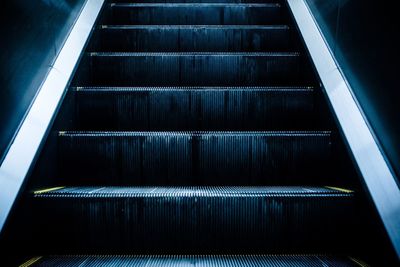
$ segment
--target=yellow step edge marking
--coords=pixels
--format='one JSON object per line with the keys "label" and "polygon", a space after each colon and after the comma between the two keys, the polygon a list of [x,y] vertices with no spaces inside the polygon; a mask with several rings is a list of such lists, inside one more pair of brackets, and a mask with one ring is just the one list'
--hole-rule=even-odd
{"label": "yellow step edge marking", "polygon": [[357,264],[362,267],[369,267],[369,265],[360,260],[350,257],[349,257],[351,261],[355,262]]}
{"label": "yellow step edge marking", "polygon": [[324,187],[330,189],[334,190],[339,191],[346,193],[351,193],[355,192],[353,190],[345,189],[337,187],[326,186]]}
{"label": "yellow step edge marking", "polygon": [[40,190],[34,191],[34,194],[40,194],[48,192],[57,190],[65,188],[65,186],[60,186],[62,187],[56,187]]}
{"label": "yellow step edge marking", "polygon": [[42,256],[38,257],[35,257],[31,259],[19,266],[20,267],[27,267],[31,266],[42,258]]}

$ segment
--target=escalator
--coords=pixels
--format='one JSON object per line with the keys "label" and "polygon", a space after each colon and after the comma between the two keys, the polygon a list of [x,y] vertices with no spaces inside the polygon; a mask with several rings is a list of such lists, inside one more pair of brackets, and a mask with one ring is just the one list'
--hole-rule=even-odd
{"label": "escalator", "polygon": [[358,179],[324,95],[319,81],[285,1],[220,0],[216,1],[134,1],[113,0],[105,4],[47,140],[9,227],[21,254],[18,260],[27,260],[22,266],[354,266],[366,266],[361,259],[369,259],[365,201]]}

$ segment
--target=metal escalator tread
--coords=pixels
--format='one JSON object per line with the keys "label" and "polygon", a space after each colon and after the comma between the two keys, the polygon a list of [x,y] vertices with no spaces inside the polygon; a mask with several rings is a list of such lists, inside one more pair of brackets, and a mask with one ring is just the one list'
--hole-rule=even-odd
{"label": "metal escalator tread", "polygon": [[290,197],[294,197],[298,196],[307,197],[352,197],[354,193],[350,190],[333,187],[291,186],[273,186],[263,187],[255,186],[251,187],[243,186],[192,186],[188,187],[184,186],[176,187],[125,187],[121,186],[107,187],[99,187],[58,187],[34,191],[33,193],[35,198],[52,198],[75,197],[126,197],[204,197]]}
{"label": "metal escalator tread", "polygon": [[[208,52],[91,52],[83,56],[78,76],[79,83],[73,86],[154,86],[158,87],[167,86],[308,86],[310,81],[306,80],[308,67],[301,67],[302,57],[299,52],[220,52],[216,53]],[[253,71],[243,71],[245,68]]]}
{"label": "metal escalator tread", "polygon": [[[59,132],[58,141],[62,175],[66,185],[218,185],[285,185],[314,184],[320,179],[320,171],[327,171],[331,152],[331,131],[325,131],[236,131],[143,132],[89,132],[85,131],[71,132]],[[326,174],[325,178],[331,177]]]}
{"label": "metal escalator tread", "polygon": [[[169,253],[202,253],[236,251],[251,253],[259,253],[264,249],[271,251],[295,251],[299,253],[310,251],[321,253],[331,245],[345,240],[349,234],[348,222],[352,220],[355,209],[354,192],[326,187],[261,187],[207,186],[205,187],[69,187],[35,191],[32,196],[33,210],[37,218],[35,223],[43,241],[54,236],[69,250],[73,248],[95,248],[101,251],[140,251],[140,253],[162,252]],[[60,222],[69,227],[68,231],[60,232],[58,226]],[[320,243],[321,237],[328,238],[329,242]],[[351,242],[346,241],[342,248],[348,246]],[[77,244],[71,240],[81,240]]]}
{"label": "metal escalator tread", "polygon": [[[33,258],[21,266],[207,266],[338,267],[365,266],[361,261],[344,255],[359,254],[355,247],[359,238],[355,230],[360,221],[359,201],[357,192],[333,186],[344,183],[341,168],[337,166],[337,139],[330,120],[324,119],[325,107],[319,102],[321,95],[319,82],[284,0],[108,0],[104,5],[75,73],[49,140],[39,161],[43,166],[33,171],[36,181],[42,178],[46,185],[61,186],[30,191],[24,197],[26,212],[22,218],[29,223],[23,233],[31,249],[28,255],[54,255]],[[34,182],[28,189],[37,188]]]}
{"label": "metal escalator tread", "polygon": [[296,42],[293,40],[290,27],[285,25],[101,25],[95,32],[88,51],[97,52],[207,52],[247,52],[278,51],[282,52],[287,51],[294,50]]}
{"label": "metal escalator tread", "polygon": [[281,5],[277,3],[241,3],[237,4],[227,3],[110,3],[106,9],[106,13],[102,22],[104,24],[159,24],[174,25],[186,24],[215,25],[268,24],[281,24],[286,21],[282,15]]}
{"label": "metal escalator tread", "polygon": [[279,267],[283,266],[288,267],[324,267],[328,266],[333,267],[367,267],[361,261],[348,257],[341,256],[311,255],[114,255],[81,255],[77,256],[71,255],[69,256],[56,256],[36,257],[27,262],[23,267],[34,266],[38,267],[43,266],[60,266],[81,267],[104,266],[102,267],[113,266],[139,267],[142,266],[168,266],[172,267],[185,266],[254,266]]}
{"label": "metal escalator tread", "polygon": [[313,87],[127,87],[80,87],[71,89],[71,94],[76,98],[76,112],[77,130],[136,130],[147,131],[224,130],[229,130],[304,129],[305,125],[310,130],[315,123],[315,117],[313,113],[315,93]]}

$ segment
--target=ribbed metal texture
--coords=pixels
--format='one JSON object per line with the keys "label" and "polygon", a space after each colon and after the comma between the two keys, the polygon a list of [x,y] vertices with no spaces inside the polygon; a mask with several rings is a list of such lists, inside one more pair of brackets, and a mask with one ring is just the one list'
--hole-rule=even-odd
{"label": "ribbed metal texture", "polygon": [[189,186],[174,187],[169,187],[60,187],[53,190],[40,190],[34,192],[34,196],[38,198],[58,198],[67,197],[90,198],[129,197],[186,197],[190,198],[197,197],[244,197],[248,196],[261,197],[294,197],[298,196],[307,197],[330,197],[328,196],[340,197],[344,196],[348,197],[352,197],[354,193],[345,192],[327,187],[287,186],[270,186],[266,187],[262,186],[251,187],[247,186]]}
{"label": "ribbed metal texture", "polygon": [[232,130],[303,129],[307,126],[310,130],[315,122],[313,113],[314,103],[314,90],[310,88],[284,88],[250,87],[164,87],[157,88],[151,87],[120,88],[103,87],[73,88],[77,107],[76,114],[77,130],[137,130],[146,131],[162,130],[167,131],[202,130]]}
{"label": "ribbed metal texture", "polygon": [[231,25],[252,24],[256,25],[277,24],[284,24],[285,22],[280,4],[273,3],[251,4],[208,3],[204,4],[200,3],[183,4],[179,3],[111,3],[105,11],[106,12],[100,23],[105,24],[123,25],[132,24],[155,25],[153,24],[168,25]]}
{"label": "ribbed metal texture", "polygon": [[300,69],[301,56],[297,53],[199,53],[91,53],[84,57],[82,68],[81,79],[75,83],[79,86],[264,86],[268,85],[287,86],[300,86],[306,83],[302,81],[304,69]]}
{"label": "ribbed metal texture", "polygon": [[62,183],[71,184],[83,184],[140,185],[231,185],[290,184],[294,185],[304,183],[309,184],[318,183],[321,171],[327,172],[330,156],[331,137],[329,132],[62,132],[59,136],[59,151],[61,170],[61,175],[66,178]]}
{"label": "ribbed metal texture", "polygon": [[[37,194],[32,198],[33,210],[37,216],[35,222],[41,239],[36,238],[36,244],[46,246],[47,240],[56,238],[65,250],[83,249],[83,251],[124,251],[128,250],[168,252],[185,251],[243,251],[267,249],[271,251],[319,251],[344,240],[348,232],[346,227],[354,212],[353,194],[324,188],[306,187],[277,187],[273,188],[263,187],[225,187],[115,188],[94,187],[86,188],[73,187]],[[320,243],[321,237],[329,238],[329,242]],[[59,224],[69,226],[60,232]],[[344,244],[339,250],[344,250],[348,244]]]}
{"label": "ribbed metal texture", "polygon": [[[39,162],[41,166],[34,171],[33,187],[46,183],[55,188],[40,188],[24,197],[26,204],[15,239],[18,247],[30,247],[27,254],[50,255],[98,255],[35,258],[29,262],[37,266],[290,266],[334,267],[357,266],[356,261],[346,258],[317,255],[326,253],[340,255],[358,254],[361,247],[357,246],[360,208],[353,191],[331,188],[349,177],[335,175],[343,170],[338,165],[332,131],[320,131],[325,122],[323,105],[319,101],[319,86],[283,0],[109,0],[105,5],[92,38],[77,70],[64,104]],[[135,256],[97,256],[102,255],[137,255]]]}
{"label": "ribbed metal texture", "polygon": [[239,3],[259,3],[263,4],[268,3],[281,3],[284,1],[282,0],[133,0],[106,0],[110,3],[226,3],[230,4]]}
{"label": "ribbed metal texture", "polygon": [[293,50],[291,31],[288,26],[256,26],[250,25],[244,26],[237,25],[233,26],[231,25],[223,26],[219,25],[213,26],[177,25],[153,26],[147,25],[113,26],[104,25],[95,31],[88,51],[98,52],[102,51],[107,52],[209,52],[213,51],[218,52],[248,52],[277,51],[281,52]]}
{"label": "ribbed metal texture", "polygon": [[97,255],[95,256],[51,256],[42,258],[32,266],[42,267],[49,266],[59,267],[64,266],[74,267],[111,266],[141,267],[144,266],[168,266],[172,267],[185,266],[211,266],[228,266],[237,267],[241,266],[246,267],[252,266],[253,267],[261,266],[270,267],[357,267],[361,266],[350,259],[345,257],[336,257],[321,255],[157,255],[117,256],[103,256]]}

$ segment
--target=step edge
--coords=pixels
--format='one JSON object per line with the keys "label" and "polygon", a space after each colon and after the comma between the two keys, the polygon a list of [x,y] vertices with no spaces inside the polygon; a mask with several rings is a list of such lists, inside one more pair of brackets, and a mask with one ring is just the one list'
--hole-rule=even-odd
{"label": "step edge", "polygon": [[120,137],[129,136],[133,137],[138,136],[138,137],[145,136],[211,136],[251,136],[249,137],[256,136],[277,137],[281,136],[296,137],[302,136],[319,137],[329,137],[332,135],[332,131],[320,131],[315,130],[311,131],[58,131],[58,137],[97,137],[104,136],[113,137]]}
{"label": "step edge", "polygon": [[214,29],[212,30],[219,29],[239,29],[237,30],[247,29],[251,30],[255,29],[276,30],[291,30],[290,26],[282,24],[283,25],[206,25],[208,24],[202,25],[164,25],[160,24],[158,25],[154,25],[148,24],[150,25],[120,25],[104,24],[99,26],[95,29],[100,30],[125,30],[148,29],[161,29],[166,30],[171,29],[175,30],[176,29]]}
{"label": "step edge", "polygon": [[147,7],[164,7],[162,8],[169,7],[229,7],[227,8],[234,7],[259,7],[276,8],[280,8],[283,6],[279,3],[110,3],[109,2],[108,7],[112,8],[116,7],[121,8]]}
{"label": "step edge", "polygon": [[70,87],[70,90],[77,92],[124,92],[159,91],[180,91],[184,92],[189,91],[223,91],[221,92],[230,91],[239,91],[252,92],[256,91],[269,92],[311,92],[315,91],[315,88],[311,86],[309,87],[305,86],[293,87],[273,87],[275,86],[267,87],[259,87],[239,86],[235,87],[201,86],[190,86],[184,87],[180,86],[172,87],[111,87],[81,86],[83,87],[78,86],[74,87]]}
{"label": "step edge", "polygon": [[205,56],[209,57],[211,56],[215,57],[228,56],[238,57],[236,56],[257,57],[300,57],[301,53],[299,52],[86,52],[85,55],[89,57],[141,57],[145,56],[149,57],[153,56],[154,57],[169,56],[174,57],[197,56],[201,56],[199,57]]}
{"label": "step edge", "polygon": [[[171,186],[164,187],[144,186],[139,187],[131,186],[114,186],[100,187],[82,186],[78,187],[70,186],[68,187],[59,187],[37,190],[30,193],[35,197],[69,197],[73,196],[96,197],[180,197],[189,197],[187,198],[197,197],[284,197],[354,197],[355,192],[350,190],[340,191],[324,187],[280,186],[258,186],[260,187],[251,186],[186,186],[175,187]],[[79,190],[92,190],[90,191],[79,192]],[[118,193],[112,190],[120,190]]]}

